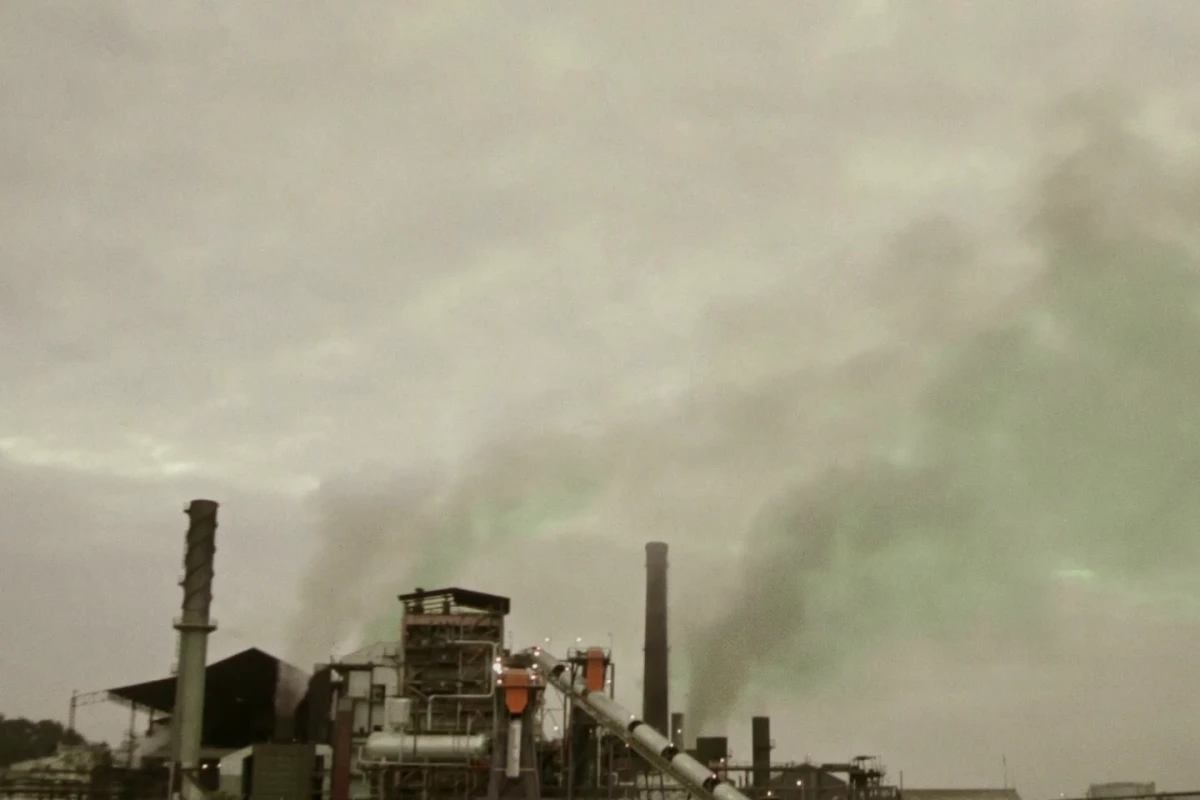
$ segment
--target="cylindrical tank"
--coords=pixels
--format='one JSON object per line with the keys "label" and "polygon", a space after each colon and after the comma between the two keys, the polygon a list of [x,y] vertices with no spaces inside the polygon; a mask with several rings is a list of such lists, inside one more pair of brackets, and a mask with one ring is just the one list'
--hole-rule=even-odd
{"label": "cylindrical tank", "polygon": [[463,735],[449,734],[410,734],[398,732],[375,732],[369,736],[364,746],[364,757],[368,760],[399,761],[454,761],[488,754],[490,746],[489,738],[482,734]]}

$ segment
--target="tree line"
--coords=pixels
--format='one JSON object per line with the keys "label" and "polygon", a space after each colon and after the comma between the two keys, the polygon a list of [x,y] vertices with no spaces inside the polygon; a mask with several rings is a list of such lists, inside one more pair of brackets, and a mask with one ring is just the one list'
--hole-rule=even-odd
{"label": "tree line", "polygon": [[52,720],[35,721],[24,718],[8,718],[0,713],[0,768],[24,761],[54,755],[60,745],[75,745],[87,743],[85,739],[76,732],[66,729],[62,723]]}

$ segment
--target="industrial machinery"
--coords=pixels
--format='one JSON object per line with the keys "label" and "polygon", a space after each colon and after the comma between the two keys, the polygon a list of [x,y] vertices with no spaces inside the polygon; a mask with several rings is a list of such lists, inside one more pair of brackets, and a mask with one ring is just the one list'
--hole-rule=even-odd
{"label": "industrial machinery", "polygon": [[[568,651],[562,660],[537,647],[516,653],[504,648],[505,619],[511,608],[508,598],[459,588],[416,591],[399,596],[403,608],[398,642],[383,642],[316,669],[306,694],[307,732],[304,742],[279,738],[253,746],[243,766],[243,791],[250,796],[302,797],[322,791],[324,766],[316,747],[331,747],[330,800],[540,800],[544,798],[665,798],[670,794],[708,800],[749,800],[728,778],[739,770],[729,763],[725,737],[697,737],[694,751],[686,752],[683,714],[670,714],[667,658],[667,544],[653,541],[646,546],[645,689],[641,716],[615,702],[612,652],[595,646]],[[196,763],[204,691],[205,637],[214,627],[209,618],[216,503],[198,500],[189,508],[188,555],[175,721],[175,769],[184,800],[200,796]],[[768,719],[756,718],[754,728],[753,796],[775,798]],[[875,800],[882,771],[858,760],[844,767],[856,792]],[[562,694],[563,712],[551,735],[545,691],[550,686]]]}
{"label": "industrial machinery", "polygon": [[[533,734],[523,715],[536,711],[540,686],[503,652],[504,620],[510,608],[508,598],[457,588],[419,590],[399,596],[403,607],[399,643],[382,654],[363,659],[369,670],[356,685],[348,681],[333,690],[332,706],[345,702],[342,719],[334,719],[334,800],[365,796],[384,798],[477,798],[504,788],[492,774],[493,752],[513,739],[513,747]],[[513,712],[523,692],[527,705]]]}
{"label": "industrial machinery", "polygon": [[[666,622],[666,544],[650,543],[647,547],[646,673],[649,677],[644,713],[656,717],[653,725],[619,706],[612,697],[614,675],[609,652],[597,647],[571,651],[563,661],[538,648],[512,654],[502,647],[508,598],[454,588],[401,595],[404,606],[400,638],[390,670],[373,654],[356,665],[335,664],[334,671],[348,676],[330,699],[335,712],[333,800],[365,796],[380,800],[472,798],[627,797],[650,793],[649,774],[661,774],[657,794],[678,793],[709,800],[747,800],[737,789],[682,749],[682,721],[672,743],[665,735],[668,721]],[[565,699],[560,736],[546,737],[544,687],[555,687]]]}
{"label": "industrial machinery", "polygon": [[595,682],[589,683],[586,675],[572,680],[569,676],[568,665],[537,647],[527,652],[542,671],[548,682],[572,700],[578,708],[590,715],[604,728],[624,742],[658,770],[674,779],[691,794],[705,800],[748,800],[743,794],[712,771],[674,745],[661,733],[617,703],[603,692],[602,687],[595,688]]}
{"label": "industrial machinery", "polygon": [[[615,701],[612,651],[594,646],[568,650],[562,660],[538,647],[514,653],[504,647],[509,598],[458,588],[416,591],[399,597],[403,607],[398,641],[385,641],[316,668],[311,677],[256,649],[208,665],[207,637],[216,627],[210,616],[218,504],[206,499],[190,503],[185,553],[177,678],[107,691],[162,713],[170,709],[170,757],[159,776],[152,767],[125,770],[124,781],[105,774],[111,766],[73,773],[71,781],[25,771],[0,787],[0,795],[71,799],[85,780],[93,795],[101,785],[130,800],[206,800],[215,789],[251,800],[546,800],[684,800],[902,800],[904,793],[884,782],[886,770],[876,757],[861,756],[840,764],[773,763],[769,717],[752,718],[751,763],[734,764],[725,736],[699,736],[688,751],[684,715],[670,710],[667,610],[667,544],[647,543],[644,690],[640,717]],[[1154,784],[1093,785],[1088,796],[1137,800],[1155,793]],[[561,717],[546,699],[547,686],[562,695]],[[164,720],[158,718],[146,736],[156,735]],[[245,708],[229,714],[231,703]]]}

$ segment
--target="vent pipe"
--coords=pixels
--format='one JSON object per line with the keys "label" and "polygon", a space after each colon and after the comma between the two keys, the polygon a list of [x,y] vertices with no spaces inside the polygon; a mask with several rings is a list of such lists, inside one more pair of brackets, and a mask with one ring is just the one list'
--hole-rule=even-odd
{"label": "vent pipe", "polygon": [[205,691],[205,677],[208,635],[217,627],[210,618],[218,503],[210,500],[193,500],[185,512],[190,519],[185,542],[182,613],[174,623],[179,635],[179,652],[174,712],[172,716],[173,764],[176,774],[172,783],[179,786],[184,800],[198,800],[207,794],[199,784]]}
{"label": "vent pipe", "polygon": [[668,638],[667,615],[667,594],[668,544],[661,542],[651,542],[646,545],[647,561],[645,623],[643,703],[642,720],[657,731],[669,731]]}
{"label": "vent pipe", "polygon": [[757,788],[766,788],[770,782],[771,755],[770,718],[765,716],[754,716],[752,720],[752,777],[753,785]]}

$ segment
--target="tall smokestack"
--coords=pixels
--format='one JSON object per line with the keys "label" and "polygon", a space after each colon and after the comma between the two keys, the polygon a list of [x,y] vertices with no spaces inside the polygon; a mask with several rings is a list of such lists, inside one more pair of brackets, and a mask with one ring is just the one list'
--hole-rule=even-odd
{"label": "tall smokestack", "polygon": [[669,732],[668,638],[667,617],[667,592],[668,544],[661,542],[651,542],[646,545],[647,571],[645,622],[643,721],[664,735]]}
{"label": "tall smokestack", "polygon": [[174,765],[184,800],[199,800],[205,793],[199,784],[200,754],[204,707],[206,658],[208,634],[216,628],[210,619],[218,503],[210,500],[192,500],[186,511],[189,521],[185,544],[182,612],[174,627],[179,631],[179,660],[176,678],[176,696],[172,724],[172,739],[174,754]]}
{"label": "tall smokestack", "polygon": [[771,751],[770,718],[765,716],[757,716],[752,718],[752,777],[753,785],[757,788],[766,788],[770,782]]}

